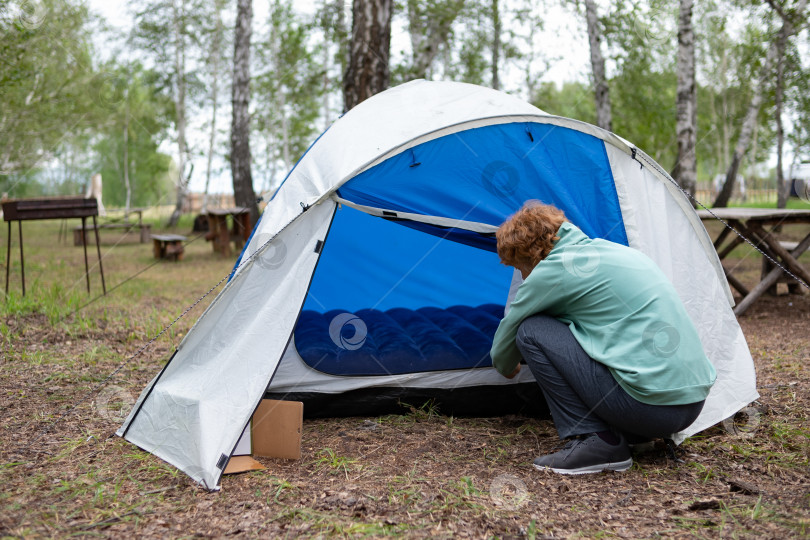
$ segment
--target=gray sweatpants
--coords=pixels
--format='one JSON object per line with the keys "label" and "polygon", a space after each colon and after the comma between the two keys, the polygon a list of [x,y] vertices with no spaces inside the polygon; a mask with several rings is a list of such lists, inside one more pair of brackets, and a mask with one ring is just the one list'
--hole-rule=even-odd
{"label": "gray sweatpants", "polygon": [[516,343],[544,394],[560,438],[564,438],[611,429],[625,433],[630,441],[666,437],[687,427],[696,419],[703,407],[704,402],[681,405],[649,405],[634,399],[616,381],[606,366],[590,358],[578,343],[567,325],[554,318],[542,314],[527,318],[518,329]]}

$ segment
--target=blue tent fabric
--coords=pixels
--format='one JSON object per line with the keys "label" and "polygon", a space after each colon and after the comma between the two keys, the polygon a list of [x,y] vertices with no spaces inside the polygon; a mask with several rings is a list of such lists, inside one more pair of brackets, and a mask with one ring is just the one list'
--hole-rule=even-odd
{"label": "blue tent fabric", "polygon": [[314,275],[304,308],[322,313],[336,308],[354,312],[361,309],[387,310],[398,307],[416,309],[429,306],[443,308],[458,305],[472,306],[491,303],[504,305],[507,299],[513,270],[501,264],[497,254],[453,241],[447,237],[429,235],[395,222],[372,216],[345,206],[337,211],[325,242],[322,255]]}
{"label": "blue tent fabric", "polygon": [[[488,352],[511,285],[513,270],[499,263],[494,236],[413,221],[381,218],[344,206],[335,215],[294,336],[299,354],[310,367],[335,375],[366,375],[468,368],[491,365]],[[498,125],[476,128],[429,141],[392,157],[348,181],[337,194],[355,203],[384,209],[498,225],[531,198],[554,204],[590,235],[628,245],[618,199],[603,141],[592,136],[562,127],[531,123]],[[355,324],[344,324],[337,339],[331,326],[340,316],[342,321],[355,320],[365,326],[360,337]]]}
{"label": "blue tent fabric", "polygon": [[[324,373],[343,376],[371,376],[472,368],[491,367],[489,351],[499,318],[495,314],[502,311],[502,307],[492,304],[475,307],[455,306],[448,309],[429,307],[418,309],[396,308],[385,311],[366,309],[351,313],[344,310],[332,310],[322,313],[306,309],[301,315],[295,334],[295,345],[300,357],[310,367]],[[339,328],[330,328],[336,321],[345,323]],[[352,321],[363,321],[359,327]]]}
{"label": "blue tent fabric", "polygon": [[536,199],[562,209],[570,220],[591,237],[604,238],[624,245],[628,245],[615,186],[603,141],[587,134],[563,127],[536,123],[511,123],[474,128],[426,142],[390,158],[353,178],[337,190],[340,196],[355,203],[380,208],[489,224],[498,226],[527,200]]}

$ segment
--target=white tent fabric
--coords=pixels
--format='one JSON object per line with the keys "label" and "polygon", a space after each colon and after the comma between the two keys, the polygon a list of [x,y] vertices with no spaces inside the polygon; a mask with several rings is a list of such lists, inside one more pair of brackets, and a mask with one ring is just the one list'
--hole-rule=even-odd
{"label": "white tent fabric", "polygon": [[227,462],[248,420],[259,403],[287,344],[310,281],[318,256],[316,246],[325,236],[336,205],[328,201],[307,211],[307,219],[297,220],[275,238],[274,245],[284,247],[282,251],[265,248],[243,266],[242,270],[225,288],[182,342],[174,358],[144,391],[118,434],[142,448],[173,464],[210,489],[214,489]]}
{"label": "white tent fabric", "polygon": [[[556,125],[588,133],[604,141],[618,195],[621,212],[630,245],[650,256],[672,280],[698,329],[708,355],[718,371],[718,381],[701,416],[678,439],[725,419],[757,397],[752,358],[730,306],[731,296],[713,246],[694,211],[668,177],[631,144],[610,133],[584,123],[552,116],[508,94],[461,83],[415,81],[374,96],[337,121],[305,154],[268,205],[234,277],[185,338],[172,361],[144,391],[118,434],[180,468],[209,489],[216,489],[224,466],[266,388],[274,392],[316,391],[333,394],[370,386],[457,387],[509,383],[492,369],[353,378],[328,375],[308,368],[296,353],[291,336],[318,259],[316,248],[325,238],[336,207],[334,196],[336,189],[364,170],[419,143],[474,127],[515,122],[536,122]],[[528,369],[522,371],[518,382],[532,380]]]}
{"label": "white tent fabric", "polygon": [[[700,335],[704,350],[718,372],[718,376],[699,418],[685,430],[675,435],[674,440],[679,443],[689,436],[727,418],[757,398],[753,361],[741,329],[731,308],[733,301],[718,259],[705,231],[692,207],[685,208],[677,202],[685,200],[680,193],[671,194],[672,183],[652,169],[640,169],[638,162],[626,159],[626,154],[606,143],[606,148],[614,177],[630,246],[643,252],[652,258],[674,285]],[[656,239],[663,234],[671,243],[664,245]],[[662,228],[668,228],[668,232],[662,232]]]}

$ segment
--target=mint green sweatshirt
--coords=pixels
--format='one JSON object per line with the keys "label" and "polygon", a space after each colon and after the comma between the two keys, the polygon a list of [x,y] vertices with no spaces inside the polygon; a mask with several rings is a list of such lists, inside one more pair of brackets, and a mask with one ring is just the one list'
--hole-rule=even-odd
{"label": "mint green sweatshirt", "polygon": [[502,375],[512,374],[522,357],[515,342],[518,327],[525,318],[541,313],[554,317],[569,325],[574,337],[590,357],[608,367],[616,380],[632,397],[646,404],[667,405],[694,403],[705,399],[716,378],[716,372],[704,352],[696,330],[673,286],[652,260],[637,250],[601,239],[591,239],[571,223],[565,221],[558,231],[559,239],[547,257],[539,262],[519,288],[508,312],[497,329],[491,351],[494,366]]}

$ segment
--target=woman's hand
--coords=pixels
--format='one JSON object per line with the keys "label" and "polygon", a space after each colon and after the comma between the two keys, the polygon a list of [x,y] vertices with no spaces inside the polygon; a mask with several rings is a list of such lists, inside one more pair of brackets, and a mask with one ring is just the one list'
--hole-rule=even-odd
{"label": "woman's hand", "polygon": [[506,378],[511,379],[513,378],[520,372],[521,368],[521,364],[518,364],[514,371],[508,375],[505,375]]}

